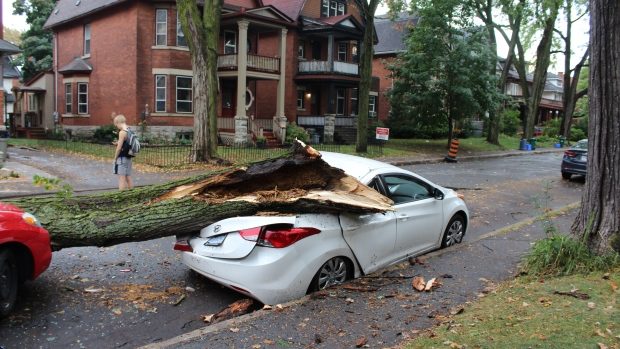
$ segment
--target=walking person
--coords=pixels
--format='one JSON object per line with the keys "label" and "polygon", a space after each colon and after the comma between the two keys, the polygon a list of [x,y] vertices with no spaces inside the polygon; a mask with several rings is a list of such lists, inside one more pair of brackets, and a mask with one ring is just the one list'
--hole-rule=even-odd
{"label": "walking person", "polygon": [[126,119],[124,115],[120,114],[114,117],[114,124],[119,131],[114,160],[114,173],[119,176],[119,190],[124,190],[133,188],[133,183],[131,178],[132,166],[132,159],[129,154],[130,148],[128,133],[128,127],[126,123]]}

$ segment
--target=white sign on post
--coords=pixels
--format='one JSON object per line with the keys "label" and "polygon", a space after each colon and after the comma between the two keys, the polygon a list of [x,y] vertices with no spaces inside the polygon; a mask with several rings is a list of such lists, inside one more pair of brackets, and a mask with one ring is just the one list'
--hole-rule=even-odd
{"label": "white sign on post", "polygon": [[389,138],[389,128],[377,127],[376,130],[376,139],[381,140],[385,140],[386,142]]}

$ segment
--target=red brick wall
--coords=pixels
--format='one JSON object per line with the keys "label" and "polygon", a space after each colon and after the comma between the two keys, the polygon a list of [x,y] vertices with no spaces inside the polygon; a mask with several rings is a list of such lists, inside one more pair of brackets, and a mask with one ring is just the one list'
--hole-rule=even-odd
{"label": "red brick wall", "polygon": [[394,62],[396,58],[392,55],[388,56],[375,57],[373,60],[373,76],[379,77],[378,116],[380,120],[387,120],[390,109],[390,105],[386,95],[389,90],[391,89],[392,85],[391,71],[389,71],[386,66]]}

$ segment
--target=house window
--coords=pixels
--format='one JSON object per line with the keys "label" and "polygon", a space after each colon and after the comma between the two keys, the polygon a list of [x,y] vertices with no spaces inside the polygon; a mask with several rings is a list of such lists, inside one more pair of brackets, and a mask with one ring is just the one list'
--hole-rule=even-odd
{"label": "house window", "polygon": [[78,83],[78,114],[88,114],[88,83]]}
{"label": "house window", "polygon": [[29,94],[28,95],[28,111],[32,112],[36,112],[38,109],[38,99],[36,94],[32,93],[31,93]]}
{"label": "house window", "polygon": [[237,36],[235,32],[229,31],[225,31],[224,34],[224,54],[235,54],[237,51]]}
{"label": "house window", "polygon": [[65,86],[65,113],[70,114],[73,112],[72,108],[73,104],[72,93],[72,84],[70,83],[66,83]]}
{"label": "house window", "polygon": [[301,40],[300,40],[298,44],[298,58],[303,59],[305,59],[305,41]]}
{"label": "house window", "polygon": [[338,61],[343,61],[344,63],[347,59],[347,50],[348,46],[347,43],[339,43],[338,46]]}
{"label": "house window", "polygon": [[167,46],[167,9],[156,9],[156,46]]}
{"label": "house window", "polygon": [[359,59],[358,46],[355,42],[354,44],[352,44],[351,48],[352,62],[357,63],[359,62]]}
{"label": "house window", "polygon": [[376,117],[377,114],[376,109],[376,102],[377,96],[373,95],[370,95],[369,98],[369,109],[368,107],[369,113],[369,117]]}
{"label": "house window", "polygon": [[166,112],[166,75],[155,75],[155,112]]}
{"label": "house window", "polygon": [[358,96],[359,92],[358,88],[355,88],[351,90],[351,98],[350,96],[351,102],[351,115],[357,115],[358,113]]}
{"label": "house window", "polygon": [[305,91],[302,89],[298,89],[297,92],[297,109],[300,110],[305,110]]}
{"label": "house window", "polygon": [[85,24],[84,27],[84,55],[90,55],[91,51],[91,25],[89,24]]}
{"label": "house window", "polygon": [[177,46],[183,47],[187,47],[187,42],[184,33],[182,29],[180,20],[179,19],[179,14],[177,11]]}
{"label": "house window", "polygon": [[337,115],[344,115],[345,113],[345,90],[344,88],[340,88],[338,89],[337,90],[337,96],[336,111]]}
{"label": "house window", "polygon": [[321,5],[321,17],[327,17],[343,15],[346,13],[346,7],[344,1],[340,0],[322,0]]}
{"label": "house window", "polygon": [[176,113],[193,113],[193,98],[192,81],[192,77],[180,76],[176,76]]}

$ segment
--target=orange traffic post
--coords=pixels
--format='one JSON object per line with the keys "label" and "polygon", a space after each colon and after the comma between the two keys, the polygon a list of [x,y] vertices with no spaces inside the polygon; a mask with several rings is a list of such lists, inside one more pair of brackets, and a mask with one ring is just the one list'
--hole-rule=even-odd
{"label": "orange traffic post", "polygon": [[457,162],[457,155],[459,144],[459,140],[455,138],[451,141],[450,148],[448,152],[448,155],[443,159],[447,162]]}

